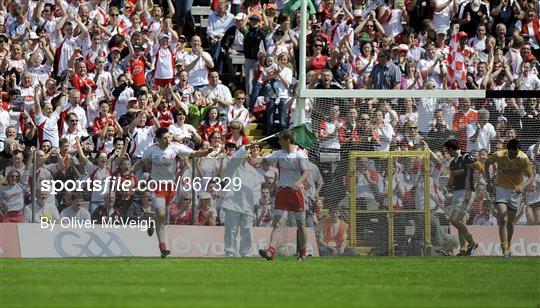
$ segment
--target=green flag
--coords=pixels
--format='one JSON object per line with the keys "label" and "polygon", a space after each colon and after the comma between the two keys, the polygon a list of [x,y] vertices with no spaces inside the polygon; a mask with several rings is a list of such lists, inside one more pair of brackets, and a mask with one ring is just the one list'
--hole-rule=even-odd
{"label": "green flag", "polygon": [[303,149],[309,149],[316,141],[316,136],[304,125],[306,124],[302,124],[289,129],[294,132],[295,136],[295,143]]}

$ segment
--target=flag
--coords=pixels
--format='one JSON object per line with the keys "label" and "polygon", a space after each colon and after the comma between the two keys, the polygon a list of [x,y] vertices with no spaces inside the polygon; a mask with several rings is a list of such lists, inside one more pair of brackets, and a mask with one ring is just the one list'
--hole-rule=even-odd
{"label": "flag", "polygon": [[289,129],[294,132],[295,138],[295,143],[303,149],[309,149],[316,141],[316,136],[304,125],[306,124],[302,124]]}

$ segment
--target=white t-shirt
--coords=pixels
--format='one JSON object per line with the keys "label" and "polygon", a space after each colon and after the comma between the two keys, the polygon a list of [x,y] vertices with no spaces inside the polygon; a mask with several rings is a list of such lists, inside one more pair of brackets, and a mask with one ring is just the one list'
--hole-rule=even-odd
{"label": "white t-shirt", "polygon": [[[195,87],[204,85],[208,85],[208,69],[205,61],[202,56],[197,63],[188,73],[189,75],[188,82],[191,86]],[[191,52],[185,56],[185,65],[188,65],[194,61],[198,56],[192,52]],[[205,56],[210,57],[210,55],[205,52]]]}
{"label": "white t-shirt", "polygon": [[[490,141],[496,137],[496,133],[495,129],[491,123],[487,123],[481,128],[479,128],[478,123],[474,122],[467,125],[467,151],[479,150],[484,149],[488,150],[490,153]],[[471,138],[475,133],[477,129],[480,130],[478,134],[476,142],[472,142]]]}
{"label": "white t-shirt", "polygon": [[163,48],[158,45],[154,46],[157,48],[154,53],[155,65],[154,78],[159,79],[172,79],[174,76],[174,54],[170,48]]}
{"label": "white t-shirt", "polygon": [[41,113],[35,115],[35,123],[37,127],[38,131],[38,148],[44,140],[48,140],[51,142],[53,147],[59,147],[59,137],[58,122],[60,115],[56,111],[51,113],[51,114],[48,118]]}
{"label": "white t-shirt", "polygon": [[[447,30],[450,26],[450,20],[452,12],[452,3],[449,4],[449,5],[445,7],[442,11],[438,12],[434,11],[433,14],[433,21],[435,28],[435,32],[438,32],[440,30]],[[447,2],[446,0],[435,0],[436,5],[441,5]]]}
{"label": "white t-shirt", "polygon": [[108,167],[101,169],[89,161],[85,166],[85,178],[89,179],[95,183],[100,182],[101,187],[96,186],[92,186],[91,192],[91,196],[90,201],[95,202],[103,202],[109,191],[108,186],[109,184],[106,185],[106,178],[111,176],[111,171]]}
{"label": "white t-shirt", "polygon": [[304,152],[298,148],[291,153],[287,153],[287,152],[283,150],[279,150],[274,152],[265,158],[269,161],[276,163],[279,171],[277,187],[293,187],[295,182],[299,180],[302,174],[305,170],[309,170],[309,165],[308,158]]}
{"label": "white t-shirt", "polygon": [[[277,91],[278,97],[279,98],[287,98],[289,97],[288,90],[285,86],[284,82],[280,79],[276,81],[274,85]],[[289,85],[290,86],[292,82],[292,79],[293,75],[291,69],[287,67],[286,67],[282,70],[281,75],[283,78]]]}
{"label": "white t-shirt", "polygon": [[380,141],[380,145],[374,147],[376,151],[389,151],[391,142],[394,134],[394,130],[392,126],[389,124],[384,124],[383,128],[378,127],[376,130],[378,132]]}
{"label": "white t-shirt", "polygon": [[192,138],[192,137],[196,131],[196,130],[192,125],[188,124],[183,124],[182,127],[179,127],[178,124],[173,124],[175,125],[170,125],[168,128],[170,133],[174,134],[173,135],[174,140],[179,141],[185,138]]}
{"label": "white t-shirt", "polygon": [[154,143],[155,126],[146,126],[144,127],[137,127],[133,129],[130,133],[129,131],[130,137],[133,141],[135,146],[132,150],[130,154],[134,157],[139,158],[143,156],[144,151]]}
{"label": "white t-shirt", "polygon": [[82,222],[83,221],[89,221],[91,220],[91,216],[88,210],[87,210],[83,207],[82,207],[76,212],[73,210],[71,206],[69,206],[62,211],[60,215],[63,219],[65,217],[72,218],[76,221]]}
{"label": "white t-shirt", "polygon": [[174,180],[176,176],[176,157],[189,157],[194,151],[185,145],[175,144],[171,144],[163,151],[158,145],[154,145],[144,152],[143,156],[143,160],[151,160],[152,165],[150,178],[154,180]]}
{"label": "white t-shirt", "polygon": [[421,98],[417,104],[418,120],[418,124],[419,132],[423,133],[427,133],[430,129],[430,124],[433,119],[435,110],[438,108],[438,103],[436,98]]}

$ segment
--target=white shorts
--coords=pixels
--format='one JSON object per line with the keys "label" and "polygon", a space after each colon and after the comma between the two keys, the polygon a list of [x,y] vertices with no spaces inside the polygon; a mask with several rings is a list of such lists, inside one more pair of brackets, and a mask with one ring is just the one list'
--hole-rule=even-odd
{"label": "white shorts", "polygon": [[463,214],[467,214],[470,209],[475,198],[475,191],[457,190],[452,193],[452,201],[451,208],[452,212],[459,211],[463,213]]}
{"label": "white shorts", "polygon": [[518,210],[520,202],[521,202],[521,194],[519,194],[513,189],[509,189],[498,186],[496,188],[496,195],[494,203],[505,203],[509,209],[516,211]]}

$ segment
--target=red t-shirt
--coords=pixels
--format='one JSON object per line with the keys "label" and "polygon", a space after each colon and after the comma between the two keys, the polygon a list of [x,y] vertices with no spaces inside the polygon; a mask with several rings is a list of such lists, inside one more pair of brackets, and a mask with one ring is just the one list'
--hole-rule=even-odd
{"label": "red t-shirt", "polygon": [[143,59],[132,59],[128,68],[128,71],[132,74],[133,78],[133,81],[136,86],[139,87],[146,84],[145,69],[145,60]]}
{"label": "red t-shirt", "polygon": [[78,75],[74,75],[71,79],[70,81],[73,87],[74,88],[79,90],[81,95],[81,100],[84,100],[89,93],[89,90],[87,86],[91,87],[94,91],[97,87],[92,79],[88,77],[82,77]]}
{"label": "red t-shirt", "polygon": [[330,57],[323,55],[317,57],[316,56],[308,69],[309,70],[314,70],[318,72],[320,72],[324,69],[327,68],[328,58]]}

